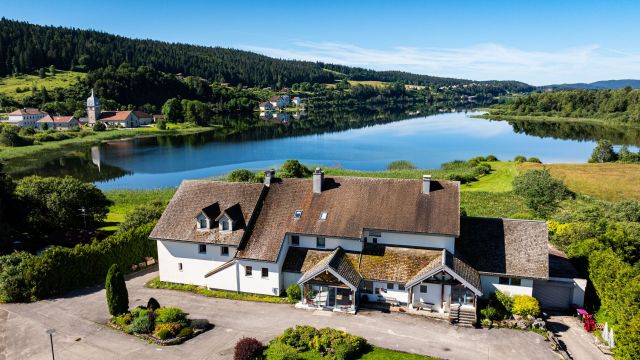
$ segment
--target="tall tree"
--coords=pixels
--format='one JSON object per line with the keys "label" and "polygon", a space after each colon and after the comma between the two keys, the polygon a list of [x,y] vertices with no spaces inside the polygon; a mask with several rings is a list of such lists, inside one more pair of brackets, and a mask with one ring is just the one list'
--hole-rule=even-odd
{"label": "tall tree", "polygon": [[128,312],[128,293],[124,277],[117,264],[113,264],[108,271],[105,282],[106,298],[109,312],[112,316],[116,316]]}

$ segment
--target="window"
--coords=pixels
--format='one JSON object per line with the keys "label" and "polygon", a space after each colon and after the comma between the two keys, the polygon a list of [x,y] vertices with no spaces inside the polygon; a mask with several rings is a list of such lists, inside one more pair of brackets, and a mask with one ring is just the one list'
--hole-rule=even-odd
{"label": "window", "polygon": [[268,278],[269,274],[268,268],[262,268],[261,270],[261,274],[262,278]]}
{"label": "window", "polygon": [[207,250],[206,249],[206,244],[199,244],[198,247],[198,252],[201,254],[206,254]]}
{"label": "window", "polygon": [[252,267],[250,266],[246,266],[245,269],[245,276],[252,276]]}
{"label": "window", "polygon": [[499,280],[499,284],[505,285],[520,286],[521,286],[521,280],[520,278],[516,278],[500,277]]}
{"label": "window", "polygon": [[320,214],[320,220],[326,220],[328,215],[329,214],[325,211],[322,211]]}
{"label": "window", "polygon": [[374,244],[377,244],[377,238],[373,238],[372,241]]}
{"label": "window", "polygon": [[207,219],[203,216],[202,216],[198,218],[199,228],[202,229],[206,229],[207,227]]}
{"label": "window", "polygon": [[317,237],[316,240],[316,247],[319,248],[325,248],[325,238],[323,237]]}
{"label": "window", "polygon": [[500,277],[499,280],[499,284],[508,285],[509,285],[509,278],[504,277]]}
{"label": "window", "polygon": [[521,284],[521,279],[519,278],[511,278],[511,285],[516,286],[520,286]]}
{"label": "window", "polygon": [[300,239],[298,235],[292,235],[291,238],[291,243],[292,245],[296,245],[296,246],[300,244]]}
{"label": "window", "polygon": [[395,287],[393,283],[387,283],[387,288],[391,290],[393,290]]}
{"label": "window", "polygon": [[179,271],[182,271],[183,269],[183,264],[182,263],[178,263],[178,267]]}
{"label": "window", "polygon": [[223,256],[228,256],[229,254],[229,247],[227,246],[222,246],[220,249],[222,257]]}
{"label": "window", "polygon": [[297,220],[301,218],[303,211],[301,210],[296,210],[294,213],[294,218]]}
{"label": "window", "polygon": [[222,225],[222,230],[225,231],[229,230],[229,221],[227,219],[223,219],[221,223]]}
{"label": "window", "polygon": [[367,243],[367,237],[364,237],[364,243]]}
{"label": "window", "polygon": [[369,236],[374,237],[381,237],[381,232],[377,231],[369,231]]}
{"label": "window", "polygon": [[373,282],[368,280],[365,280],[364,283],[364,287],[363,291],[366,293],[372,293],[373,291]]}
{"label": "window", "polygon": [[420,293],[426,293],[428,292],[428,288],[427,285],[420,285]]}
{"label": "window", "polygon": [[398,284],[398,290],[403,291],[405,290],[405,285],[403,284]]}

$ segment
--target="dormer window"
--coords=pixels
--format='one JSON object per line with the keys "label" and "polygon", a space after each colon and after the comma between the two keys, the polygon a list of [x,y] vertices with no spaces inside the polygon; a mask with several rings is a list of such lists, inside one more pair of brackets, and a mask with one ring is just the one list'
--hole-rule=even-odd
{"label": "dormer window", "polygon": [[197,221],[197,228],[201,230],[205,230],[209,228],[209,219],[202,213],[198,215],[196,219]]}
{"label": "dormer window", "polygon": [[303,211],[301,210],[296,210],[294,213],[294,219],[299,220],[301,218]]}
{"label": "dormer window", "polygon": [[228,220],[225,219],[221,221],[222,230],[225,231],[229,230],[229,224]]}
{"label": "dormer window", "polygon": [[233,226],[233,223],[225,214],[218,219],[219,225],[219,230],[222,231],[231,231]]}

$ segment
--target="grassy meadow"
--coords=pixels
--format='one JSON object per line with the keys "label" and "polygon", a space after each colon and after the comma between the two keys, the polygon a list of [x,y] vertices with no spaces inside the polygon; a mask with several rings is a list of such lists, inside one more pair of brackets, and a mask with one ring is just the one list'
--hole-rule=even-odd
{"label": "grassy meadow", "polygon": [[85,77],[84,73],[78,72],[57,70],[55,75],[51,75],[47,70],[47,76],[41,79],[36,73],[32,74],[22,74],[0,78],[0,93],[15,100],[20,101],[25,97],[31,95],[31,90],[34,85],[39,89],[45,86],[47,90],[53,90],[59,88],[66,88],[72,86]]}

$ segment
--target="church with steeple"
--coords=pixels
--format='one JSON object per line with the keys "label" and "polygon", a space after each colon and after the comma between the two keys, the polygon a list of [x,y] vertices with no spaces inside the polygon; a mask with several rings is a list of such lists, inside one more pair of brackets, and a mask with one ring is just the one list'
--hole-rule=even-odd
{"label": "church with steeple", "polygon": [[115,128],[133,128],[150,124],[153,120],[153,116],[141,111],[102,111],[99,98],[95,94],[92,88],[91,93],[86,102],[86,107],[88,123],[93,125],[99,122],[104,124],[108,127]]}

